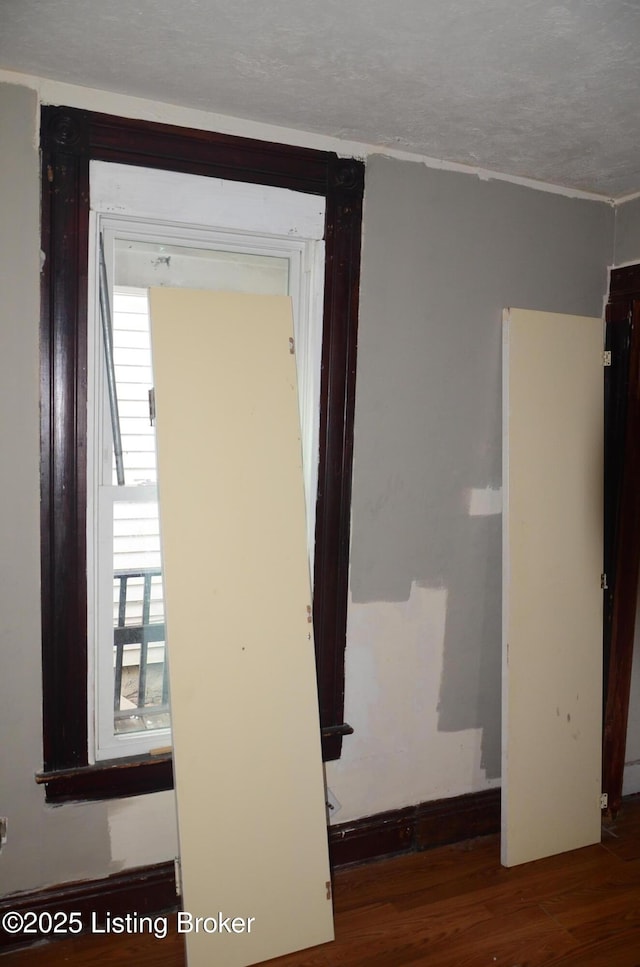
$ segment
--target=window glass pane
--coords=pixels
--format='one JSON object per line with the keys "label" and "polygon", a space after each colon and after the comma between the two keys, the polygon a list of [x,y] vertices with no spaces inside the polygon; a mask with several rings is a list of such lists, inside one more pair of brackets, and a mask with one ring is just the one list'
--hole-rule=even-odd
{"label": "window glass pane", "polygon": [[158,509],[156,501],[116,501],[113,506],[113,536],[114,724],[116,734],[169,727],[168,682],[165,655],[164,607],[160,555]]}
{"label": "window glass pane", "polygon": [[[270,294],[287,294],[290,262],[287,258],[211,250],[132,239],[114,238],[114,289],[111,295],[113,359],[125,486],[118,487],[114,452],[105,488],[112,491],[112,577],[111,592],[104,584],[102,593],[112,594],[113,702],[113,736],[170,728],[167,664],[165,660],[165,632],[156,466],[155,430],[149,419],[149,393],[153,382],[147,288],[152,285],[184,286]],[[102,406],[107,423],[111,418],[106,391]]]}
{"label": "window glass pane", "polygon": [[114,505],[113,531],[114,539],[113,553],[114,571],[130,569],[160,569],[161,565],[158,504],[155,500],[137,501],[117,501]]}
{"label": "window glass pane", "polygon": [[[147,294],[145,289],[131,290],[116,288],[113,295],[113,354],[124,471],[124,484],[138,486],[156,483],[155,433],[149,418],[149,392],[153,384],[151,361],[150,333]],[[112,471],[112,484],[117,485],[115,461],[114,456]]]}

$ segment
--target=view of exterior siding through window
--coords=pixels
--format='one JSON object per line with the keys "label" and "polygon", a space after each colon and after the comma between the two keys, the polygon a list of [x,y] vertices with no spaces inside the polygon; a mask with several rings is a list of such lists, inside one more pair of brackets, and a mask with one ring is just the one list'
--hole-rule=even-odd
{"label": "view of exterior siding through window", "polygon": [[[156,228],[145,230],[145,237],[133,237],[125,231],[107,236],[105,249],[113,255],[114,286],[111,291],[112,347],[124,480],[119,483],[112,437],[113,422],[106,381],[102,380],[100,411],[105,448],[100,459],[98,506],[100,523],[98,544],[99,570],[99,666],[108,679],[99,679],[100,709],[99,755],[106,758],[168,744],[170,722],[167,665],[165,658],[165,627],[156,468],[155,430],[150,423],[148,394],[153,385],[147,292],[149,286],[167,286],[284,295],[289,291],[289,256],[203,247],[198,238],[182,245],[155,236]],[[164,728],[161,740],[144,732]],[[247,248],[248,240],[243,238],[237,244]],[[106,650],[114,653],[111,661]]]}
{"label": "view of exterior siding through window", "polygon": [[[119,287],[113,293],[113,351],[127,498],[133,494],[129,487],[138,488],[139,499],[115,500],[113,506],[113,598],[115,693],[114,698],[116,732],[122,732],[169,726],[164,633],[164,615],[158,507],[155,497],[156,473],[155,432],[150,423],[148,393],[153,384],[152,375],[147,290]],[[114,459],[113,484],[117,484]]]}

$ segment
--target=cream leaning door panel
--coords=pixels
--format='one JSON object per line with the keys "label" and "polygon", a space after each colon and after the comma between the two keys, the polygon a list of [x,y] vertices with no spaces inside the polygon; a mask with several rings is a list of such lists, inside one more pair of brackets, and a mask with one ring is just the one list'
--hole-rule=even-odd
{"label": "cream leaning door panel", "polygon": [[600,841],[601,724],[602,706],[602,527],[603,419],[602,320],[512,309],[505,312],[503,334],[503,469],[504,491],[503,538],[503,674],[502,861],[507,867]]}
{"label": "cream leaning door panel", "polygon": [[150,298],[157,419],[160,502],[178,818],[185,911],[196,917],[237,918],[237,933],[227,927],[212,933],[186,933],[188,967],[240,967],[333,939],[326,826],[306,540],[302,466],[290,300],[285,297],[152,288]]}

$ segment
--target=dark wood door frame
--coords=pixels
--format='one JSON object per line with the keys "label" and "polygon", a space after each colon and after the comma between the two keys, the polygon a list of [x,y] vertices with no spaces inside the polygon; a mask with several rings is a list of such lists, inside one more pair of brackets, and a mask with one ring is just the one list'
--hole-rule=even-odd
{"label": "dark wood door frame", "polygon": [[606,348],[612,352],[612,366],[605,370],[605,569],[608,585],[604,593],[604,677],[603,792],[607,793],[609,814],[615,816],[620,806],[622,792],[639,579],[640,575],[640,394],[640,264],[612,271],[606,318]]}

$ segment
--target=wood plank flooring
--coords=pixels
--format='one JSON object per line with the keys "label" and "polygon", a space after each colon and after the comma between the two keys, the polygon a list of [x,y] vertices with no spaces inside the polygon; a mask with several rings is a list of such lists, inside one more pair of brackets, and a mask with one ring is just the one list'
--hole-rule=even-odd
{"label": "wood plank flooring", "polygon": [[[602,844],[508,870],[500,866],[498,836],[486,837],[465,843],[336,872],[334,880],[336,942],[270,961],[269,967],[396,967],[425,964],[429,967],[623,967],[640,967],[640,798],[626,801],[615,823],[603,827]],[[149,935],[85,936],[9,953],[0,958],[0,967],[113,967],[127,963],[141,967],[185,967],[183,940],[173,929],[164,940]],[[225,967],[215,959],[215,940],[212,936],[212,967]]]}

